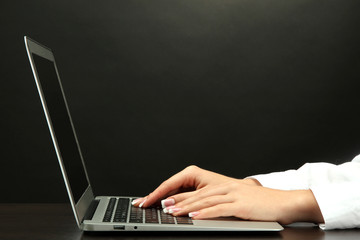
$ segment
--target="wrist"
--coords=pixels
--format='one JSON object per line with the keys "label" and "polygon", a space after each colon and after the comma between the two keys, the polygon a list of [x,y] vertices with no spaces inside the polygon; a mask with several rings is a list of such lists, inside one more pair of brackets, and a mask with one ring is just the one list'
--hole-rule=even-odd
{"label": "wrist", "polygon": [[304,222],[323,223],[324,221],[320,209],[314,196],[311,190],[294,190],[292,191],[287,191],[289,195],[286,201],[285,206],[283,210],[285,214],[284,218],[280,219],[279,218],[279,222],[283,222],[283,223],[287,224],[295,222]]}

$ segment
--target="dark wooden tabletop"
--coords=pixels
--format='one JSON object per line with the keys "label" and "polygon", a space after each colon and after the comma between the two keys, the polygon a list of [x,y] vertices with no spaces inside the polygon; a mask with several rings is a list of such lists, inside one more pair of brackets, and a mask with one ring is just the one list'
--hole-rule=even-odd
{"label": "dark wooden tabletop", "polygon": [[128,233],[121,232],[103,233],[85,233],[79,230],[76,224],[71,208],[69,204],[0,204],[0,239],[12,240],[15,239],[28,240],[26,239],[37,240],[45,239],[50,240],[57,240],[64,239],[68,240],[83,239],[120,239],[135,240],[139,239],[148,240],[152,239],[167,240],[194,239],[198,240],[227,239],[249,239],[254,240],[269,239],[314,240],[323,239],[328,240],[333,239],[349,240],[360,239],[360,229],[328,231],[323,231],[316,227],[285,227],[285,230],[279,233],[243,232],[239,233],[211,233],[207,232],[183,233],[178,232],[166,233],[161,233],[157,232],[153,233],[142,233],[138,232]]}

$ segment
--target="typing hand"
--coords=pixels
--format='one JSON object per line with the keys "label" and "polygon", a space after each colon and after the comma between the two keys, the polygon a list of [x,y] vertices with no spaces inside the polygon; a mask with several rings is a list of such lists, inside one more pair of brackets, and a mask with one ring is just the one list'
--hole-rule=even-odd
{"label": "typing hand", "polygon": [[[132,202],[134,206],[143,207],[147,207],[152,205],[158,202],[163,199],[165,199],[162,203],[163,207],[166,205],[172,205],[176,198],[178,202],[182,199],[188,198],[193,195],[196,195],[199,190],[204,189],[206,192],[206,189],[212,186],[216,186],[222,183],[227,183],[235,181],[241,181],[246,184],[256,186],[261,184],[257,180],[253,179],[249,179],[239,180],[209,171],[200,168],[195,166],[189,166],[183,170],[162,183],[162,184],[146,197],[138,199]],[[167,198],[168,202],[165,198]]]}
{"label": "typing hand", "polygon": [[311,190],[282,191],[263,187],[255,179],[245,179],[239,180],[201,169],[195,166],[190,166],[162,183],[156,190],[144,198],[138,199],[133,203],[135,206],[146,207],[150,206],[162,199],[162,204],[165,211],[175,216],[188,215],[194,219],[203,219],[207,218],[233,216],[248,220],[277,221],[283,224],[287,224],[296,221],[304,221],[323,222],[322,216]]}

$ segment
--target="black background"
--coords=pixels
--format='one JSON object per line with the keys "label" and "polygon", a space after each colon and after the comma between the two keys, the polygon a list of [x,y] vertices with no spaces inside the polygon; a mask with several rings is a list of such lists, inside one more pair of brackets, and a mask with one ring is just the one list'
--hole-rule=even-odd
{"label": "black background", "polygon": [[359,151],[360,115],[359,110],[360,64],[359,1],[329,0],[316,1],[312,0],[273,1],[253,0],[137,0],[113,0],[13,1],[3,0],[0,7],[1,45],[1,166],[0,174],[2,202],[68,202],[63,182],[25,50],[22,36],[27,35],[53,49],[94,191],[98,195],[145,195],[164,179],[191,164],[236,177],[300,167],[304,162],[325,161],[335,163],[351,160]]}

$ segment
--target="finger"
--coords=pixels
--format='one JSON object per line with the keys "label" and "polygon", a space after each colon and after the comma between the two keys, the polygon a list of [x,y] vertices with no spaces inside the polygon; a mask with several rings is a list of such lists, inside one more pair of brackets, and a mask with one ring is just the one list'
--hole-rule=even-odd
{"label": "finger", "polygon": [[[161,204],[163,208],[170,207],[176,204],[178,208],[181,205],[185,205],[195,201],[197,200],[194,200],[199,198],[195,197],[199,195],[200,190],[193,190],[195,191],[184,192],[169,196],[169,197],[161,201]],[[205,187],[201,190],[202,192],[204,188],[205,189],[209,187]],[[183,203],[183,201],[186,201],[186,203]],[[193,200],[188,200],[190,199],[195,199]],[[203,197],[205,197],[204,194]]]}
{"label": "finger", "polygon": [[191,213],[187,214],[195,220],[201,219],[205,219],[219,217],[225,217],[234,216],[234,211],[233,206],[235,204],[229,203],[222,203],[224,204],[220,204],[216,205],[206,208],[196,211],[190,212]]}
{"label": "finger", "polygon": [[214,206],[229,203],[233,202],[232,201],[232,200],[229,196],[225,195],[214,195],[216,196],[211,196],[203,199],[200,201],[194,202],[188,205],[183,206],[182,208],[178,207],[177,207],[170,209],[169,213],[173,213],[174,216],[187,215],[188,213],[201,211],[204,209],[206,209]]}
{"label": "finger", "polygon": [[134,199],[131,203],[132,205],[138,207],[142,207],[147,200],[147,197],[149,196],[145,196],[145,197]]}
{"label": "finger", "polygon": [[157,188],[147,197],[147,201],[144,203],[144,207],[147,207],[152,205],[158,201],[165,198],[170,195],[178,192],[182,189],[185,188],[196,187],[196,180],[197,174],[195,173],[196,169],[193,167],[191,168],[189,167],[176,174],[167,180],[165,181]]}
{"label": "finger", "polygon": [[[148,201],[149,194],[147,196],[135,199],[131,202],[132,205],[136,207],[144,207],[154,205],[154,203],[150,204],[148,204],[145,206],[144,206]],[[186,193],[182,193],[178,194],[179,191],[181,191],[181,189],[175,189],[175,190],[168,192],[170,193],[166,194],[170,196],[166,196],[167,198],[161,201],[161,204],[163,207],[164,208],[162,201],[171,199],[170,203],[171,201],[172,203],[170,204],[166,204],[166,206],[174,205],[175,203],[175,199],[171,196],[177,196],[183,194],[187,194]],[[187,198],[184,196],[180,198]],[[187,192],[187,193],[191,193],[192,192]],[[193,192],[192,194],[194,194]],[[177,198],[179,197],[175,197]],[[159,203],[160,205],[160,202]]]}
{"label": "finger", "polygon": [[[179,191],[180,192],[183,190],[181,189],[176,189],[174,190],[169,192],[167,195],[165,199],[161,200],[161,203],[159,200],[156,202],[151,204],[147,204],[146,206],[155,205],[153,204],[162,205],[164,209],[164,206],[163,201],[167,201],[171,199],[171,204],[165,204],[166,206],[170,206],[175,204],[175,200],[170,196],[177,196]],[[146,207],[144,206],[148,199],[148,196],[146,196],[144,197],[138,198],[133,200],[131,204],[136,207]],[[182,197],[185,198],[187,197]]]}
{"label": "finger", "polygon": [[[195,191],[183,192],[173,195],[169,196],[168,198],[164,199],[161,201],[161,205],[163,208],[170,207],[176,204],[178,205],[178,204],[187,199],[189,199],[197,195],[199,191],[200,190],[193,190]],[[204,188],[206,188],[205,186]]]}
{"label": "finger", "polygon": [[[192,198],[192,197],[197,195],[199,191],[200,190],[193,190],[195,191],[182,192],[174,195],[170,195],[168,198],[162,200],[161,202],[161,206],[164,208],[173,206],[176,204],[178,204],[187,199]],[[204,188],[206,188],[205,186]]]}
{"label": "finger", "polygon": [[170,207],[174,206],[175,204],[178,205],[183,201],[187,199],[190,199],[198,194],[199,190],[193,190],[195,191],[184,192],[169,196],[168,198],[164,199],[161,201],[161,205],[163,208]]}
{"label": "finger", "polygon": [[176,206],[180,208],[184,208],[183,207],[197,202],[201,202],[205,199],[212,196],[226,195],[229,191],[227,186],[223,184],[219,185],[206,187],[203,188],[193,192],[191,195],[189,194],[186,199],[180,199],[183,201],[176,201]]}
{"label": "finger", "polygon": [[[190,199],[197,195],[197,193],[198,195],[200,190],[193,190],[195,191],[184,192],[169,196],[168,199],[173,199],[174,204],[178,204],[184,201],[185,200]],[[206,187],[202,188],[204,189],[208,188]]]}

